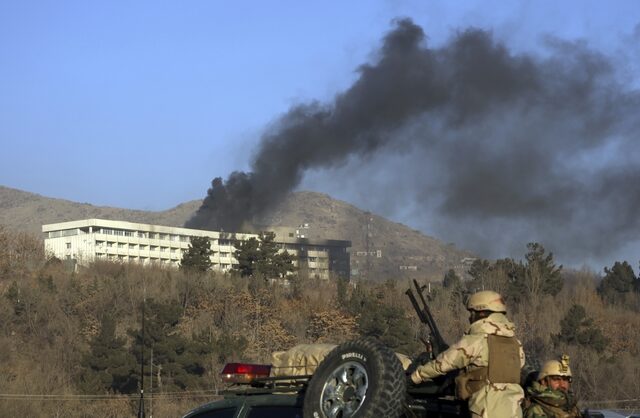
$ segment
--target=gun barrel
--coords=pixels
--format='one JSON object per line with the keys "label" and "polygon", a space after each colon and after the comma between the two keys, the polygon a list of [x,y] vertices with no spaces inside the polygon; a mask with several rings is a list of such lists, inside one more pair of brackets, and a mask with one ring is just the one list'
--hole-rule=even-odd
{"label": "gun barrel", "polygon": [[408,296],[420,320],[428,327],[432,337],[431,342],[433,350],[435,356],[449,347],[444,340],[438,329],[432,314],[431,313],[423,294],[423,289],[414,278],[413,282],[419,297],[422,303],[422,307],[421,308],[411,288],[405,292]]}

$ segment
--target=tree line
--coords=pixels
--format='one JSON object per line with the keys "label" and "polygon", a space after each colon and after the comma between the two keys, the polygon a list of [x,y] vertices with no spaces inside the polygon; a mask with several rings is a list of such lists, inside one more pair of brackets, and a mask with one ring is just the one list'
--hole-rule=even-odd
{"label": "tree line", "polygon": [[[404,293],[410,284],[392,276],[384,283],[353,283],[336,278],[325,280],[299,277],[294,269],[274,271],[266,260],[279,253],[269,246],[269,236],[246,245],[247,264],[253,268],[217,274],[204,267],[190,267],[187,255],[180,270],[103,262],[76,269],[43,253],[40,239],[0,229],[0,366],[0,394],[15,394],[15,398],[0,398],[0,409],[10,416],[38,416],[56,414],[66,416],[130,416],[138,410],[136,397],[142,380],[140,363],[144,357],[145,397],[157,416],[178,416],[189,409],[211,399],[222,386],[219,373],[224,363],[235,360],[269,362],[271,353],[301,343],[339,343],[363,334],[377,337],[395,350],[414,356],[424,350],[420,342],[422,327]],[[464,280],[451,270],[442,277],[425,277],[421,283],[431,282],[430,306],[443,335],[451,343],[469,326],[463,302],[467,294],[482,288],[503,292],[531,365],[563,353],[571,354],[576,389],[583,405],[640,398],[637,380],[640,375],[640,280],[629,263],[623,261],[606,268],[602,275],[586,270],[569,270],[555,264],[554,257],[539,244],[529,244],[522,260],[476,260]],[[268,280],[285,275],[291,279],[286,282]],[[23,397],[17,395],[45,395],[51,398]],[[204,266],[193,257],[193,266]],[[143,311],[145,320],[144,337],[142,331]]]}

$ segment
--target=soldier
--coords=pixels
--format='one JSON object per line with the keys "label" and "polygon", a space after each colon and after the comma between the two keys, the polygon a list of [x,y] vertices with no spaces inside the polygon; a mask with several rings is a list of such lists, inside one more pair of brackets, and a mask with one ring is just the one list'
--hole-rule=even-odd
{"label": "soldier", "polygon": [[538,380],[533,382],[531,386],[527,388],[527,400],[528,405],[525,409],[525,418],[580,418],[581,414],[577,406],[577,402],[573,393],[570,389],[572,378],[568,356],[563,355],[561,360],[551,360],[546,362],[543,366],[538,375]]}
{"label": "soldier", "polygon": [[470,325],[462,339],[440,354],[432,361],[418,367],[410,376],[412,383],[418,384],[425,380],[440,376],[454,370],[461,370],[456,379],[456,393],[458,398],[468,401],[469,410],[473,418],[503,418],[522,417],[521,402],[524,398],[524,393],[520,384],[520,370],[524,364],[524,352],[514,333],[515,325],[506,318],[506,307],[500,295],[492,291],[483,291],[473,294],[469,299],[466,307],[470,314]]}

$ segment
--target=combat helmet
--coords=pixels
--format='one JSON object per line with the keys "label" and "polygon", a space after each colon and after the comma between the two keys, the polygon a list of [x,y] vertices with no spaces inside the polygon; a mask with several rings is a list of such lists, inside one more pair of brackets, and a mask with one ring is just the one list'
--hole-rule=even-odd
{"label": "combat helmet", "polygon": [[569,366],[569,356],[564,354],[560,360],[550,360],[545,362],[538,375],[538,379],[539,381],[543,379],[548,376],[563,376],[571,378],[572,376],[571,370]]}
{"label": "combat helmet", "polygon": [[506,312],[506,306],[500,294],[493,291],[481,291],[475,293],[469,297],[466,306],[467,310],[472,311]]}

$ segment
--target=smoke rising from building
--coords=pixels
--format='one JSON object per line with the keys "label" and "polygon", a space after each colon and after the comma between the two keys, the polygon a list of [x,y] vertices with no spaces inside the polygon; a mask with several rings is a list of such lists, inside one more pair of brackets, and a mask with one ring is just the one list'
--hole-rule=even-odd
{"label": "smoke rising from building", "polygon": [[[640,94],[624,81],[614,59],[592,50],[584,43],[548,39],[545,54],[514,53],[485,30],[471,29],[458,32],[443,46],[429,47],[422,29],[409,19],[401,19],[384,38],[374,63],[363,64],[353,85],[329,103],[314,102],[294,106],[264,133],[248,173],[233,172],[226,181],[214,179],[202,206],[186,226],[210,229],[239,230],[295,189],[309,170],[324,172],[330,179],[331,171],[386,170],[388,187],[380,191],[379,201],[398,199],[401,205],[410,205],[415,216],[432,217],[430,233],[486,256],[499,257],[534,240],[570,259],[597,257],[610,254],[636,240],[640,231],[640,192],[639,137]],[[400,158],[402,170],[394,170],[385,164],[385,157]],[[376,167],[367,166],[367,161],[377,161]]]}

